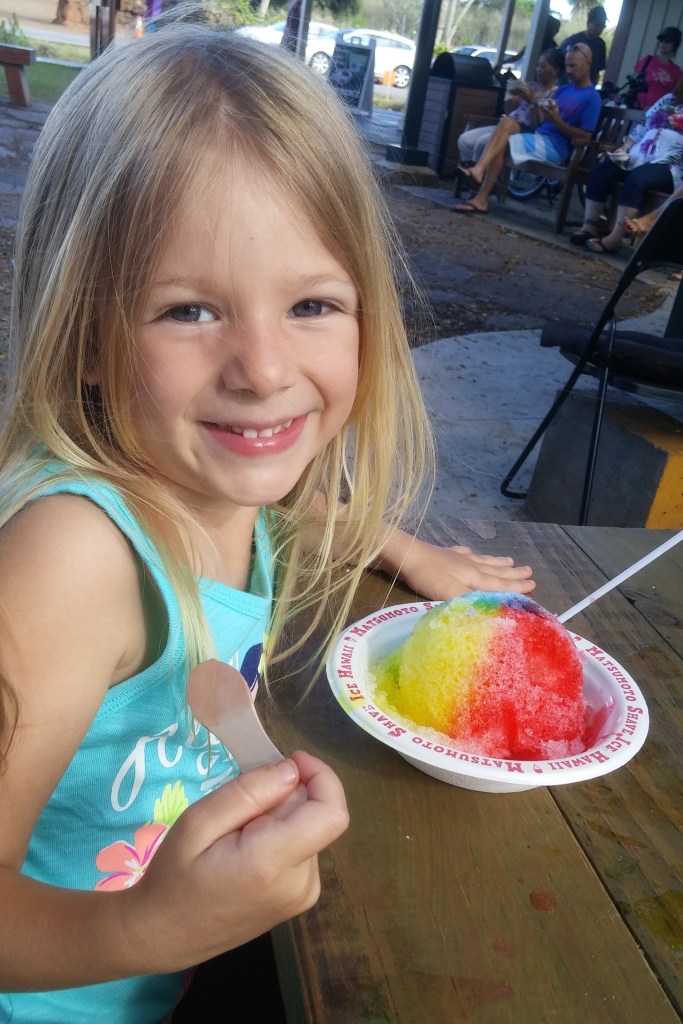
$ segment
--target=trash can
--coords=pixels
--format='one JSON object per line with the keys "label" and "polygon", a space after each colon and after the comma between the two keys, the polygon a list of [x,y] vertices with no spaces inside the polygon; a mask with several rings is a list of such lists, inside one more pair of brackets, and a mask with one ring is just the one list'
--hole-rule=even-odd
{"label": "trash can", "polygon": [[505,90],[498,80],[489,61],[482,57],[473,57],[457,53],[442,53],[435,58],[430,71],[418,147],[429,154],[428,165],[443,177],[454,177],[458,160],[457,139],[464,129],[467,117],[471,115],[495,119],[502,113]]}

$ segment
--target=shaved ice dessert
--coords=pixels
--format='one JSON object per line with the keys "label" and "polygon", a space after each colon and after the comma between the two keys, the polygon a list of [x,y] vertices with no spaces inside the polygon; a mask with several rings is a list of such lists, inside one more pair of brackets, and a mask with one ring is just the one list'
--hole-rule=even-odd
{"label": "shaved ice dessert", "polygon": [[386,712],[395,714],[418,727],[426,727],[451,738],[461,748],[494,757],[542,761],[585,751],[586,703],[583,694],[583,666],[571,637],[554,616],[530,598],[513,593],[476,591],[440,604],[422,616],[407,639],[391,654],[370,667],[375,701]]}

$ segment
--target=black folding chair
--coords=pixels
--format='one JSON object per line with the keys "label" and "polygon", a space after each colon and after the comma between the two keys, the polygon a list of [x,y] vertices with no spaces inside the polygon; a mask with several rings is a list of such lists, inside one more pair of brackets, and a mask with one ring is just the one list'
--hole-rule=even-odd
{"label": "black folding chair", "polygon": [[548,323],[542,332],[541,345],[545,347],[559,347],[561,354],[575,364],[574,370],[501,484],[501,494],[511,498],[525,498],[527,492],[511,490],[510,485],[569,395],[582,374],[597,377],[599,382],[579,516],[579,525],[586,525],[594,477],[597,453],[608,386],[644,397],[680,401],[683,397],[683,337],[658,336],[618,328],[615,310],[621,297],[637,276],[646,270],[664,267],[683,269],[683,199],[676,199],[668,204],[636,249],[594,328],[561,321]]}

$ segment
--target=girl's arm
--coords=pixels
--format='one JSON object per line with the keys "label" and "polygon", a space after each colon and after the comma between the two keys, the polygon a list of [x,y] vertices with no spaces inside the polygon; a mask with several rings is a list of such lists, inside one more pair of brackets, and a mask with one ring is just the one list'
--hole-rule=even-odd
{"label": "girl's arm", "polygon": [[[18,698],[19,720],[0,782],[0,991],[25,991],[67,987],[134,975],[180,969],[239,944],[313,904],[318,895],[317,852],[345,829],[347,820],[343,794],[336,776],[321,763],[301,753],[281,769],[270,766],[236,779],[190,807],[172,827],[140,883],[122,892],[81,892],[38,883],[19,873],[36,821],[92,721],[108,688],[136,673],[148,661],[145,619],[135,561],[125,538],[101,511],[85,499],[65,495],[42,499],[18,515],[0,534],[0,676],[7,679]],[[301,781],[308,799],[285,802]]]}
{"label": "girl's arm", "polygon": [[[423,541],[402,530],[384,526],[377,540],[382,544],[382,553],[373,566],[398,577],[419,594],[431,600],[444,600],[474,590],[530,592],[537,586],[531,578],[533,571],[530,566],[515,566],[512,557],[474,554],[469,547],[460,546],[444,547]],[[325,497],[320,493],[315,500],[315,513],[325,515]],[[320,536],[319,529],[311,529],[307,538],[310,544],[318,543]],[[342,518],[345,513],[345,508],[341,505],[338,512]]]}
{"label": "girl's arm", "polygon": [[511,591],[527,594],[534,590],[536,585],[531,578],[533,570],[528,566],[516,566],[511,557],[475,555],[469,547],[458,546],[442,547],[422,541],[400,530],[387,530],[382,557],[375,565],[391,574],[396,574],[416,592],[431,600],[444,600],[472,590]]}

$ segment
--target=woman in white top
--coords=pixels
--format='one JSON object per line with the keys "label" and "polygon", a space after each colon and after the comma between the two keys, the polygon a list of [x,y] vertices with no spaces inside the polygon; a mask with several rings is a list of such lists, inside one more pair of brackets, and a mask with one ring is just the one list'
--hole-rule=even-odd
{"label": "woman in white top", "polygon": [[[586,188],[585,216],[582,228],[571,237],[572,244],[583,245],[590,253],[603,254],[616,251],[627,231],[626,220],[634,217],[643,205],[645,194],[649,191],[671,193],[683,184],[683,75],[676,84],[672,92],[663,97],[646,112],[644,125],[628,139],[623,150],[607,154],[591,171]],[[598,223],[608,198],[615,185],[621,183],[620,201],[613,230],[602,239],[598,239]]]}

